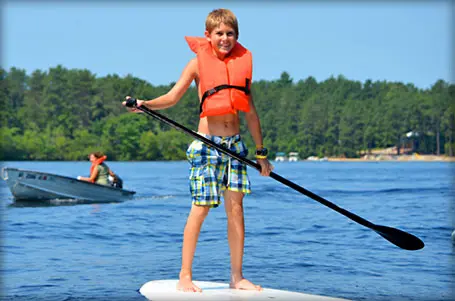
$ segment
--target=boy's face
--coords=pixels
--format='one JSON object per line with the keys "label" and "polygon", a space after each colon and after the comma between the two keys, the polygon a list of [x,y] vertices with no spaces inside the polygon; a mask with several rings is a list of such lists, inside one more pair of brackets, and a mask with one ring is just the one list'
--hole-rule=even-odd
{"label": "boy's face", "polygon": [[210,33],[207,30],[205,33],[206,39],[210,42],[212,47],[216,52],[217,54],[221,54],[223,56],[228,54],[234,47],[237,41],[237,37],[233,28],[222,23],[218,27],[214,28]]}

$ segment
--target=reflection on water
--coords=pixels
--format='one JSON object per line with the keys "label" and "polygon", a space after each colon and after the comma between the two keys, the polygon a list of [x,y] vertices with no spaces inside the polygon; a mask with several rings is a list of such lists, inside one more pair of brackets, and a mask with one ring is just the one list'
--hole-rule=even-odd
{"label": "reflection on water", "polygon": [[[77,205],[98,204],[109,204],[122,203],[126,201],[96,201],[73,199],[53,199],[51,200],[15,200],[8,205],[8,207],[41,207],[64,206],[73,206]],[[136,201],[156,199],[167,199],[175,197],[174,195],[161,195],[159,196],[144,196],[132,198]]]}
{"label": "reflection on water", "polygon": [[16,200],[7,206],[10,207],[40,207],[63,206],[71,206],[83,204],[97,204],[104,203],[102,204],[117,203],[121,203],[121,201],[115,201],[97,202],[84,200],[72,199],[54,199],[50,200],[35,200],[37,201],[27,200],[29,201]]}

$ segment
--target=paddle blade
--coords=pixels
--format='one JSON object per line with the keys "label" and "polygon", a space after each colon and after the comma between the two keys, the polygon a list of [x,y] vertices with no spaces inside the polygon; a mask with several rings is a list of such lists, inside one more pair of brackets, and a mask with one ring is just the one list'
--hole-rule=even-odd
{"label": "paddle blade", "polygon": [[424,242],[417,237],[411,234],[401,230],[395,228],[384,226],[379,225],[375,225],[372,229],[380,235],[390,242],[403,249],[408,250],[418,250],[424,248]]}

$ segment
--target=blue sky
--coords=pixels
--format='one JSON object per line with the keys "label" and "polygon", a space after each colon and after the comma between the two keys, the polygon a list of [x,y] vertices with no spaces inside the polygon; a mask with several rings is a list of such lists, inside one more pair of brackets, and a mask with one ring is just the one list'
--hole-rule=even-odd
{"label": "blue sky", "polygon": [[454,82],[453,44],[452,35],[454,3],[448,0],[422,1],[243,1],[80,1],[67,1],[63,3],[56,1],[20,1],[4,0],[2,4],[2,67],[6,69],[13,67],[25,69],[29,75],[36,69],[47,70],[60,64],[67,68],[87,69],[99,76],[110,74],[126,75],[131,74],[155,85],[168,84],[178,79],[184,66],[194,55],[187,46],[183,36],[203,36],[206,15],[213,9],[223,7],[231,9],[238,16],[240,32],[239,41],[253,52],[253,80],[276,80],[284,70],[296,81],[312,76],[319,81],[342,74],[349,79],[363,82],[368,79],[412,83],[421,88],[428,88],[438,79]]}

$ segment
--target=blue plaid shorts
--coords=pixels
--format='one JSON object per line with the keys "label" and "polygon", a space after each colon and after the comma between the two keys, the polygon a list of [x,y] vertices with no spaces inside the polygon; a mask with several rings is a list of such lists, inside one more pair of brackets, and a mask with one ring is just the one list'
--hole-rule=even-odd
{"label": "blue plaid shorts", "polygon": [[[250,182],[247,173],[247,166],[243,163],[217,150],[198,140],[194,140],[188,148],[186,153],[190,166],[189,185],[193,204],[202,206],[217,207],[221,204],[221,196],[225,189],[233,191],[241,192],[246,194],[251,193]],[[219,145],[221,145],[243,157],[248,156],[248,151],[239,134],[230,137],[214,136],[198,133],[201,135]]]}

